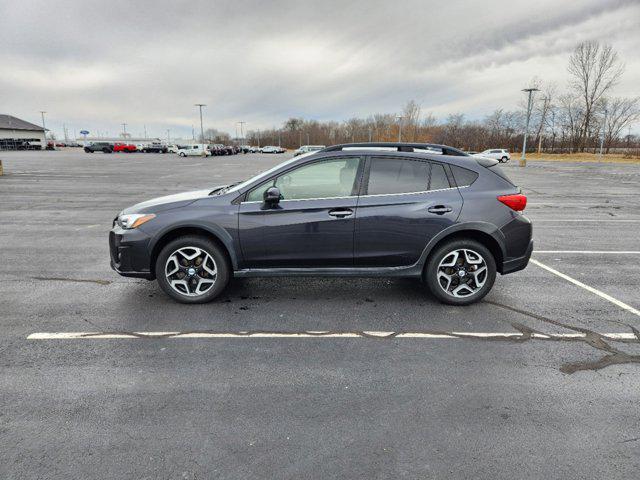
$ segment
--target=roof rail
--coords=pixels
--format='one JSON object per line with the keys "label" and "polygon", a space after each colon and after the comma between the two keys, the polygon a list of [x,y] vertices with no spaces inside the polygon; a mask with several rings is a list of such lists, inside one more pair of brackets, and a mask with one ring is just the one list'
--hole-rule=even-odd
{"label": "roof rail", "polygon": [[422,150],[437,149],[441,150],[443,155],[460,156],[468,156],[468,154],[458,149],[446,145],[425,143],[408,143],[386,142],[376,142],[372,143],[351,143],[335,145],[323,149],[324,152],[335,151],[340,151],[349,148],[395,148],[401,152],[414,152],[415,149]]}

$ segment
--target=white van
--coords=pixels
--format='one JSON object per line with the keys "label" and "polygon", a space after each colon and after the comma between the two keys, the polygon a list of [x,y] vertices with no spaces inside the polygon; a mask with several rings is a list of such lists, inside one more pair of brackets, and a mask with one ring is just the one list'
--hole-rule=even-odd
{"label": "white van", "polygon": [[178,150],[177,154],[183,157],[190,156],[210,156],[211,152],[208,150],[206,145],[202,144],[191,144],[193,145],[181,146]]}

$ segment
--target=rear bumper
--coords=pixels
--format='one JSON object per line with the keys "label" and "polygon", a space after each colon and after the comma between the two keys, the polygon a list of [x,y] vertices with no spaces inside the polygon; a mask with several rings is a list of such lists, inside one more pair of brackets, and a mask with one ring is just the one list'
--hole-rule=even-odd
{"label": "rear bumper", "polygon": [[533,250],[533,240],[530,240],[529,245],[527,248],[525,255],[521,257],[508,259],[508,260],[503,262],[501,274],[507,274],[522,270],[527,266]]}
{"label": "rear bumper", "polygon": [[503,259],[502,266],[498,266],[499,272],[503,274],[512,273],[524,269],[528,263],[533,249],[532,230],[532,226],[531,221],[525,216],[519,214],[500,229],[504,237],[505,255]]}

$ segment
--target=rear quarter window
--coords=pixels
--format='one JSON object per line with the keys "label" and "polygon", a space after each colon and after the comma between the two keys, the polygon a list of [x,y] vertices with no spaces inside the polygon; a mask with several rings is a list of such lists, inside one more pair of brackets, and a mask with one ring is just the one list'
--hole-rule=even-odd
{"label": "rear quarter window", "polygon": [[451,165],[451,169],[456,183],[458,187],[467,186],[473,184],[479,175],[478,173],[468,169],[459,166]]}

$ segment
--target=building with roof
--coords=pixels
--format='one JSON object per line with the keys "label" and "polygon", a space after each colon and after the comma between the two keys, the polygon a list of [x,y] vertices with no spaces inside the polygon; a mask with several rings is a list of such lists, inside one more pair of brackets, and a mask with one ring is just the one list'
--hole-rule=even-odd
{"label": "building with roof", "polygon": [[46,148],[45,129],[41,126],[28,122],[7,114],[0,114],[0,150],[12,150],[33,149],[38,150]]}

